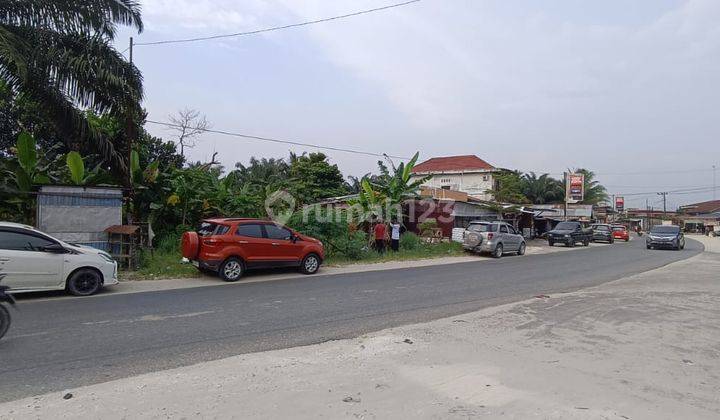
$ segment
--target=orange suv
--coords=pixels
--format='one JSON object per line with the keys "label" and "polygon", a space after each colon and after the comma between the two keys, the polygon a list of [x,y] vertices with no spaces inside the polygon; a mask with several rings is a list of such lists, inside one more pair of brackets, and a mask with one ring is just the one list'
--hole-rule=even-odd
{"label": "orange suv", "polygon": [[299,234],[291,229],[267,220],[243,218],[218,218],[204,220],[196,232],[192,231],[183,233],[181,247],[183,256],[191,261],[200,271],[216,273],[224,280],[230,282],[239,280],[248,268],[298,267],[303,274],[313,274],[317,272],[324,258],[324,248],[322,242],[317,239]]}

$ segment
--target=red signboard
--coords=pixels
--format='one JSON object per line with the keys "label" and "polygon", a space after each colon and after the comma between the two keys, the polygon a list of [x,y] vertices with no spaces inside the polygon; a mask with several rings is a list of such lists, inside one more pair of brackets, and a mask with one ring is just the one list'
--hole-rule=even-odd
{"label": "red signboard", "polygon": [[584,198],[584,174],[580,173],[566,173],[566,202],[581,202]]}
{"label": "red signboard", "polygon": [[619,197],[621,196],[615,198],[615,208],[617,212],[623,212],[624,210],[624,197]]}

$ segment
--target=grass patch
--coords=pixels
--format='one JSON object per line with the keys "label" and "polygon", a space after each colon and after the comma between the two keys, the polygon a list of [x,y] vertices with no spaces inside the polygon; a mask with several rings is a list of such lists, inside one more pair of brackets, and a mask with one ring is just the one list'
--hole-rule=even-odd
{"label": "grass patch", "polygon": [[[389,249],[382,255],[372,250],[364,249],[356,259],[343,256],[329,256],[323,264],[330,266],[340,266],[353,264],[374,263],[397,261],[408,261],[422,259],[461,256],[465,254],[461,245],[453,242],[434,244],[409,243],[403,248],[402,244],[399,252],[394,252]],[[167,244],[162,245],[152,253],[148,252],[144,254],[141,260],[141,268],[133,272],[124,271],[120,273],[121,280],[150,280],[176,278],[196,277],[202,275],[195,267],[188,263],[182,263],[180,251]]]}
{"label": "grass patch", "polygon": [[328,257],[324,264],[328,265],[339,266],[352,264],[371,263],[389,262],[394,261],[407,261],[432,258],[463,256],[465,253],[461,244],[452,242],[447,243],[431,244],[419,244],[411,249],[401,247],[398,252],[394,252],[388,249],[382,255],[372,250],[365,251],[360,258],[352,259],[341,256],[332,256]]}
{"label": "grass patch", "polygon": [[146,252],[141,259],[141,268],[135,271],[120,271],[120,280],[148,280],[174,278],[189,277],[195,277],[201,275],[195,267],[188,263],[181,263],[182,256],[179,251],[155,250],[153,253]]}

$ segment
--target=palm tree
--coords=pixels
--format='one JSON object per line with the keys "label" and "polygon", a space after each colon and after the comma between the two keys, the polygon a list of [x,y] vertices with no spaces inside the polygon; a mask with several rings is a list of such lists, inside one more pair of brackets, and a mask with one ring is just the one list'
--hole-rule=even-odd
{"label": "palm tree", "polygon": [[570,173],[580,173],[584,175],[584,198],[582,203],[587,204],[596,204],[607,201],[609,199],[606,188],[597,181],[594,180],[595,176],[594,172],[583,168],[578,168]]}
{"label": "palm tree", "polygon": [[[101,153],[121,173],[127,174],[128,145],[138,134],[138,122],[141,117],[140,103],[143,94],[141,73],[109,44],[115,38],[117,25],[128,25],[142,31],[139,3],[134,0],[87,0],[80,2],[71,2],[64,0],[5,0],[0,3],[0,80],[19,95],[39,104],[49,120],[70,148],[86,147]],[[100,114],[109,113],[124,123],[125,153],[118,153],[116,146],[88,121],[87,111]]]}
{"label": "palm tree", "polygon": [[543,174],[538,177],[533,171],[523,175],[522,183],[523,185],[523,195],[534,204],[544,204],[562,202],[564,195],[564,188],[562,182],[549,176],[548,174]]}

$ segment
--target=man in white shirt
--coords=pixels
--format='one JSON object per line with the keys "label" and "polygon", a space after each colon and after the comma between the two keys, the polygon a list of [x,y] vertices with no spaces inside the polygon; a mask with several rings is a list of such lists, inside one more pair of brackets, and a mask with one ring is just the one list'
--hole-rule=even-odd
{"label": "man in white shirt", "polygon": [[392,217],[390,226],[391,228],[391,249],[394,251],[399,251],[399,245],[401,225],[398,221],[396,217]]}

